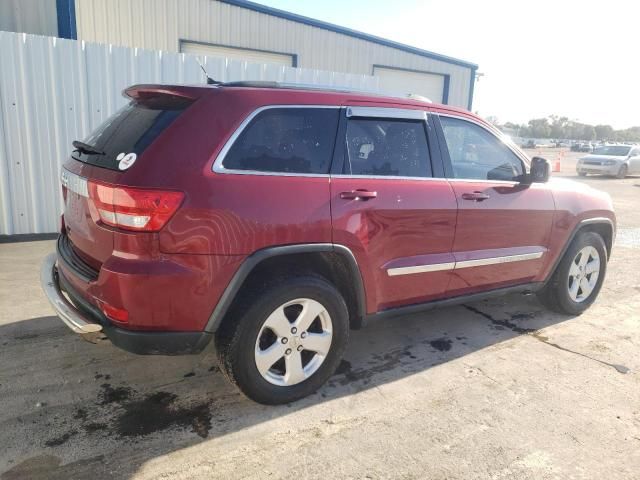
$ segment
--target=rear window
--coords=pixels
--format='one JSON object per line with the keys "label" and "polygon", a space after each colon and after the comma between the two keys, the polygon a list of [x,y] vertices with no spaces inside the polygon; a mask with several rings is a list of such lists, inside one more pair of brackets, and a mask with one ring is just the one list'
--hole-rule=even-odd
{"label": "rear window", "polygon": [[224,158],[223,165],[225,169],[268,172],[311,174],[328,174],[335,141],[339,112],[338,108],[311,108],[270,108],[259,113],[243,131]]}
{"label": "rear window", "polygon": [[176,118],[182,114],[188,105],[183,102],[155,102],[147,104],[132,102],[122,108],[104,122],[88,137],[82,141],[102,153],[96,154],[90,154],[77,150],[73,150],[72,157],[85,163],[113,170],[118,170],[119,159],[117,155],[133,153],[139,156]]}

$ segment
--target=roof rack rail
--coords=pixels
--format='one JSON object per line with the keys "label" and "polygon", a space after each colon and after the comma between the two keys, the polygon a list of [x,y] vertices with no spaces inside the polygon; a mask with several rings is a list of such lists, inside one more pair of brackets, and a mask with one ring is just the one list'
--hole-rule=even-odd
{"label": "roof rack rail", "polygon": [[272,81],[261,81],[240,81],[226,82],[216,85],[222,87],[235,87],[258,88],[269,88],[292,89],[304,90],[329,91],[343,93],[354,93],[371,95],[398,98],[407,98],[428,103],[432,103],[432,101],[426,97],[412,93],[402,94],[374,90],[362,89],[340,86],[317,84],[291,83]]}

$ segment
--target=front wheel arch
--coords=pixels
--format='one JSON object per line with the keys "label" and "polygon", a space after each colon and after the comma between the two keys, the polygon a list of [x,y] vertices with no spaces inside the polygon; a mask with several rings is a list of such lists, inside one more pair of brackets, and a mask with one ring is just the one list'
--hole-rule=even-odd
{"label": "front wheel arch", "polygon": [[605,244],[607,252],[607,259],[610,259],[614,237],[614,228],[613,224],[610,220],[606,222],[600,221],[586,223],[579,228],[571,240],[576,237],[579,233],[586,232],[594,232],[601,236]]}
{"label": "front wheel arch", "polygon": [[[603,239],[598,233],[587,230],[581,230],[571,241],[570,245],[563,254],[560,262],[550,278],[543,288],[537,292],[538,299],[550,310],[569,315],[579,315],[589,307],[596,299],[603,283],[607,268],[607,259],[606,246]],[[571,290],[569,282],[573,276],[574,283],[578,279],[588,278],[585,272],[589,271],[585,268],[572,274],[573,267],[577,267],[578,263],[573,263],[575,258],[580,258],[581,252],[588,248],[592,249],[599,265],[594,286],[589,289],[586,297],[581,300],[571,296]]]}
{"label": "front wheel arch", "polygon": [[613,241],[615,237],[615,224],[610,218],[604,217],[594,217],[583,220],[577,224],[568,238],[554,262],[547,275],[542,281],[544,285],[549,283],[557,270],[560,263],[564,257],[569,247],[577,236],[581,233],[586,232],[594,232],[601,236],[605,244],[607,256],[607,261],[610,259],[612,251]]}
{"label": "front wheel arch", "polygon": [[616,178],[623,179],[628,175],[629,171],[629,167],[627,163],[622,163],[619,168],[618,173],[616,174]]}

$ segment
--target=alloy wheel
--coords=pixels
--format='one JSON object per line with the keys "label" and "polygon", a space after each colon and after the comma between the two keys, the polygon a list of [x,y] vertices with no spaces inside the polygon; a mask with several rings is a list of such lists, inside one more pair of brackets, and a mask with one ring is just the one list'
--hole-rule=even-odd
{"label": "alloy wheel", "polygon": [[300,298],[285,303],[274,310],[263,323],[255,343],[255,364],[262,377],[270,383],[279,386],[292,386],[302,382],[309,378],[320,368],[330,351],[333,333],[331,318],[326,308],[318,301],[308,298]]}
{"label": "alloy wheel", "polygon": [[597,250],[591,246],[587,246],[578,251],[574,258],[569,269],[569,274],[567,286],[570,298],[575,302],[581,303],[590,296],[596,286],[600,271],[600,257]]}

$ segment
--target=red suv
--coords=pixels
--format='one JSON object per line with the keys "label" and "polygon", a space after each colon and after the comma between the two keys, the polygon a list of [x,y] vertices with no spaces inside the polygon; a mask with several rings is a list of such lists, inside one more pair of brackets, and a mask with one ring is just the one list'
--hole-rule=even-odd
{"label": "red suv", "polygon": [[535,291],[548,307],[567,314],[579,314],[595,300],[603,281],[615,231],[615,218],[609,196],[579,183],[549,179],[549,164],[542,158],[529,159],[490,124],[466,111],[413,99],[282,85],[244,82],[204,86],[137,85],[124,91],[131,101],[82,142],[78,141],[61,174],[65,206],[57,249],[42,265],[42,286],[60,318],[75,332],[84,335],[105,334],[115,345],[137,354],[198,354],[213,338],[222,368],[247,396],[262,403],[286,403],[312,393],[334,372],[347,345],[349,329],[361,327],[369,317],[385,317],[511,292]]}

